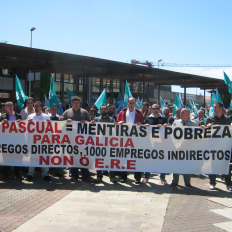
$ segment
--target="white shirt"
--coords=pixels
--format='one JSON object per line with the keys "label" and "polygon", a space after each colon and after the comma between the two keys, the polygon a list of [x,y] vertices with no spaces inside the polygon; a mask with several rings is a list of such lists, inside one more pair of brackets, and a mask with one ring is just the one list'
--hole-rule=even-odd
{"label": "white shirt", "polygon": [[135,110],[131,112],[130,113],[129,109],[127,109],[126,114],[126,123],[133,124],[134,124],[135,118],[136,110]]}
{"label": "white shirt", "polygon": [[38,116],[37,117],[36,113],[30,114],[27,118],[27,120],[31,119],[36,120],[43,120],[50,119],[50,116],[41,112],[42,113]]}

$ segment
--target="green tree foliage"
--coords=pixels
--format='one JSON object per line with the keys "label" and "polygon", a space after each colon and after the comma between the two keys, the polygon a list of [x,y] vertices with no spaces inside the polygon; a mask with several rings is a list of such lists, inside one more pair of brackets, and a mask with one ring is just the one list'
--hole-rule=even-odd
{"label": "green tree foliage", "polygon": [[51,74],[46,72],[41,72],[40,83],[40,101],[43,102],[44,102],[44,96],[46,93],[47,99],[48,97],[50,84]]}

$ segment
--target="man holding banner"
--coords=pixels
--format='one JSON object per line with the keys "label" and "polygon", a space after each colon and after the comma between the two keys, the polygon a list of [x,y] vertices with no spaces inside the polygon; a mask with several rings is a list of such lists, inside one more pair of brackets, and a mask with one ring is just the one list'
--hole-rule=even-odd
{"label": "man holding banner", "polygon": [[[131,124],[135,124],[139,125],[144,124],[144,122],[143,115],[141,111],[135,108],[136,102],[135,98],[131,97],[130,99],[129,97],[127,104],[127,108],[123,108],[118,115],[116,121],[120,124],[127,123]],[[141,180],[142,173],[140,172],[135,172],[134,176],[135,180],[136,183],[139,184]],[[127,172],[122,172],[121,176],[122,182],[126,182],[127,180]]]}
{"label": "man holding banner", "polygon": [[[50,116],[43,113],[42,111],[43,107],[42,102],[38,101],[36,101],[34,105],[35,113],[29,115],[27,119],[29,121],[33,120],[38,121],[36,120],[42,121],[46,120],[50,121]],[[51,179],[49,175],[49,168],[45,167],[43,167],[42,170],[42,175],[43,179],[47,181],[51,181]],[[35,167],[29,167],[27,176],[27,180],[29,181],[33,181],[34,179],[34,175]]]}
{"label": "man holding banner", "polygon": [[[213,116],[208,117],[206,121],[206,127],[209,127],[213,125],[230,125],[231,123],[231,118],[223,114],[223,103],[218,101],[214,103],[213,108],[215,115]],[[229,167],[229,174],[227,175],[225,175],[225,182],[228,190],[231,191],[232,191],[231,175],[231,171]],[[216,181],[216,175],[209,175],[210,183],[210,189],[213,190],[215,189]]]}
{"label": "man holding banner", "polygon": [[[158,125],[158,127],[160,127],[166,124],[167,124],[167,120],[165,116],[162,116],[160,112],[161,110],[159,105],[157,104],[153,104],[151,110],[152,110],[152,114],[145,118],[145,124],[146,126],[153,125]],[[167,183],[167,182],[165,178],[166,173],[160,173],[160,176],[161,184],[166,185]],[[147,183],[150,177],[150,172],[145,172],[143,181],[141,182],[146,183]]]}
{"label": "man holding banner", "polygon": [[[101,105],[100,109],[101,115],[99,117],[95,117],[92,122],[97,122],[114,123],[115,121],[113,117],[109,116],[108,111],[109,113],[109,107],[106,105]],[[101,170],[97,170],[97,177],[96,181],[98,182],[102,182],[103,175],[103,171]],[[110,171],[109,173],[110,181],[115,183],[116,181],[115,177],[115,173],[114,171]]]}
{"label": "man holding banner", "polygon": [[[69,109],[64,112],[62,118],[63,116],[63,120],[67,120],[67,123],[69,123],[73,121],[80,121],[81,123],[90,122],[90,117],[87,111],[81,108],[80,105],[80,98],[77,96],[73,96],[71,100],[71,104],[72,108]],[[82,180],[82,181],[91,182],[93,181],[90,176],[89,170],[85,168],[81,168]],[[79,177],[78,172],[78,168],[70,168],[70,174],[72,178],[78,180]]]}
{"label": "man holding banner", "polygon": [[[6,102],[5,105],[6,113],[2,114],[0,118],[0,122],[7,123],[9,121],[13,121],[20,120],[22,119],[21,115],[14,112],[14,107],[13,102]],[[11,169],[11,166],[3,166],[2,169],[2,177],[3,179],[7,179],[9,177]],[[17,179],[22,180],[23,180],[22,174],[21,172],[21,168],[17,166],[15,166],[14,169],[14,174]]]}
{"label": "man holding banner", "polygon": [[[180,119],[173,122],[172,126],[198,126],[198,124],[194,121],[190,120],[190,113],[189,109],[185,108],[183,108],[180,113]],[[174,173],[173,175],[173,179],[171,185],[170,183],[170,187],[174,187],[178,186],[179,178],[179,174]],[[185,186],[190,188],[193,186],[190,183],[190,175],[186,174],[183,174],[185,185]]]}

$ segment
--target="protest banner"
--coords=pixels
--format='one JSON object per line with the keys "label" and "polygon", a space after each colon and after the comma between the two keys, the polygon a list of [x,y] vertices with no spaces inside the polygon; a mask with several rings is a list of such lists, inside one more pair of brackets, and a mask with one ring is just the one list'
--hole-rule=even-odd
{"label": "protest banner", "polygon": [[231,126],[222,126],[216,125],[206,129],[198,127],[161,127],[151,126],[147,127],[143,125],[139,126],[130,124],[86,123],[74,122],[68,123],[64,122],[30,121],[1,123],[0,126],[0,165],[44,167],[76,167],[100,170],[125,171],[138,172],[152,172],[190,174],[227,174],[230,162],[231,148]]}

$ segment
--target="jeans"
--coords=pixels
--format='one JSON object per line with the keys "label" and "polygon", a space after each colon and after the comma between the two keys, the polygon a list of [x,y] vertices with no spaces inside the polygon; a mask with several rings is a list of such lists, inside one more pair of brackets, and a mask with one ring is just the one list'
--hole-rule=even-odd
{"label": "jeans", "polygon": [[[140,180],[142,176],[142,172],[135,172],[134,175],[135,180],[141,181]],[[121,172],[121,179],[126,180],[127,178],[127,172]]]}
{"label": "jeans", "polygon": [[[225,182],[226,186],[231,186],[232,185],[231,178],[231,165],[229,168],[229,171],[228,175],[225,175]],[[216,185],[216,175],[209,175],[210,185]]]}
{"label": "jeans", "polygon": [[[184,174],[183,177],[184,177],[184,181],[185,185],[189,185],[190,184],[190,180],[191,176],[187,174]],[[179,174],[173,174],[173,178],[172,183],[178,185],[179,179]]]}
{"label": "jeans", "polygon": [[[144,175],[145,178],[148,179],[150,178],[150,172],[145,172]],[[163,180],[165,179],[166,174],[164,173],[160,173],[160,179]]]}
{"label": "jeans", "polygon": [[[49,173],[49,168],[42,168],[42,177],[49,176],[48,171]],[[29,167],[28,172],[28,174],[26,175],[33,176],[34,176],[34,173],[35,167]]]}
{"label": "jeans", "polygon": [[[87,180],[89,179],[90,175],[89,170],[85,168],[81,168],[80,171],[81,169],[82,180],[86,181]],[[78,169],[80,168],[70,168],[70,171],[71,177],[78,179],[79,178]]]}
{"label": "jeans", "polygon": [[[101,170],[97,170],[97,177],[98,177],[102,178],[103,176],[103,171]],[[113,171],[109,171],[109,177],[111,178],[115,178],[115,172]]]}

